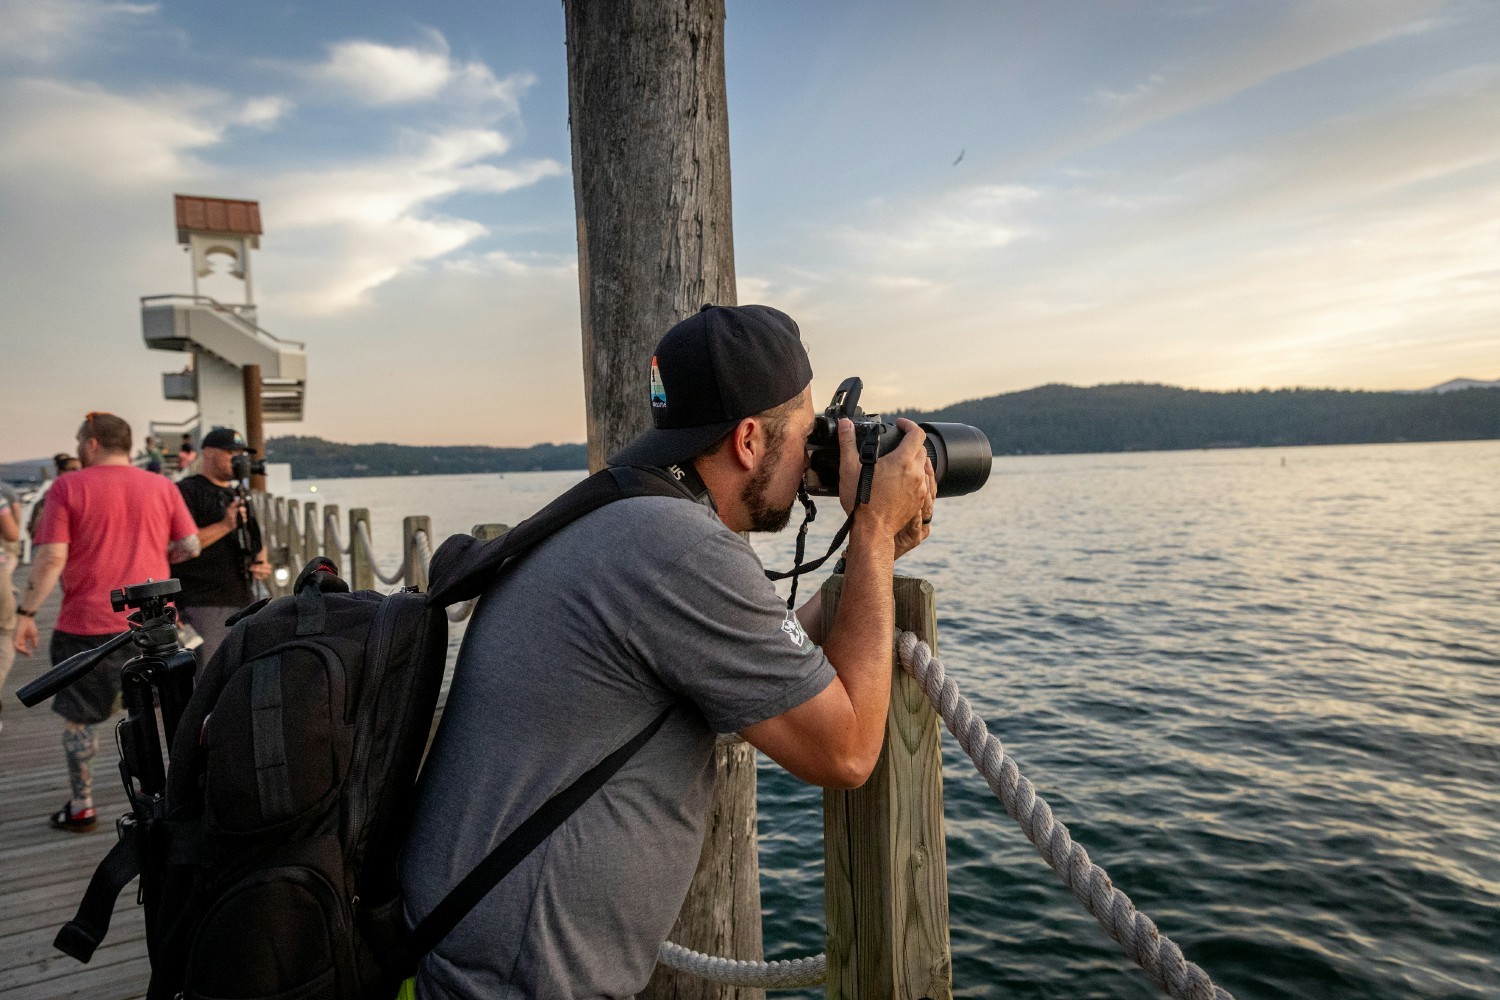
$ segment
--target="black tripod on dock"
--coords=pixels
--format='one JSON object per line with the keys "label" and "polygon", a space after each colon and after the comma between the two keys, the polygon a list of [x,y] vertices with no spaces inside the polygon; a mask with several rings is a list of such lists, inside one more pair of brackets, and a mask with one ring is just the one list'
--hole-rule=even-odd
{"label": "black tripod on dock", "polygon": [[[163,736],[169,748],[193,688],[197,658],[179,642],[175,609],[167,601],[182,588],[178,579],[132,585],[110,592],[113,610],[135,609],[128,619],[129,628],[99,647],[71,657],[16,692],[21,703],[30,708],[87,675],[103,659],[126,644],[134,644],[137,654],[122,667],[121,688],[126,717],[116,725],[121,775],[132,809],[116,822],[120,839],[97,869],[74,919],[59,931],[54,946],[86,963],[107,931],[116,898],[124,885],[140,871],[151,828],[165,817],[166,769]],[[152,887],[142,886],[144,896]]]}

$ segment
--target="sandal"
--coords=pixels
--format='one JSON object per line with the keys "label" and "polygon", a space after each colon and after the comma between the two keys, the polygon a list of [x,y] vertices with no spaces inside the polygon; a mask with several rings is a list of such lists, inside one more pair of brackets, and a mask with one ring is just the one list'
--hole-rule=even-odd
{"label": "sandal", "polygon": [[53,828],[73,832],[86,832],[94,829],[97,823],[97,818],[95,809],[91,807],[76,813],[71,812],[71,799],[58,811],[50,816],[50,824]]}

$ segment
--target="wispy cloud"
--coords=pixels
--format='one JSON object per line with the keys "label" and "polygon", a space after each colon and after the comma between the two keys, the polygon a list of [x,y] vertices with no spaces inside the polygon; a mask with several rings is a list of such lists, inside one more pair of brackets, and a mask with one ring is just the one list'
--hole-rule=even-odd
{"label": "wispy cloud", "polygon": [[844,229],[842,241],[852,255],[861,260],[877,259],[885,265],[902,271],[919,270],[932,264],[977,252],[1002,248],[1029,234],[1025,225],[1019,221],[1019,209],[1039,196],[1038,189],[1016,185],[985,185],[959,189],[927,202],[905,203],[878,202],[869,206],[867,223]]}
{"label": "wispy cloud", "polygon": [[235,117],[238,104],[220,92],[198,88],[182,88],[140,95],[116,94],[96,85],[41,79],[0,80],[0,166],[47,173],[33,176],[33,183],[68,185],[81,179],[110,188],[172,183],[204,171],[194,154],[221,141],[228,119]]}
{"label": "wispy cloud", "polygon": [[1246,6],[1236,15],[1223,18],[1220,29],[1197,39],[1195,56],[1156,68],[1139,81],[1095,90],[1091,99],[1109,112],[1061,139],[1029,154],[1019,168],[1056,163],[1078,152],[1112,141],[1152,124],[1229,99],[1274,78],[1365,46],[1432,29],[1440,20],[1424,16],[1440,9],[1443,0],[1367,0],[1359,4],[1315,3],[1285,6],[1278,16],[1266,16],[1265,9]]}
{"label": "wispy cloud", "polygon": [[328,46],[326,60],[305,69],[305,75],[358,103],[370,106],[388,106],[430,101],[441,97],[492,104],[510,113],[518,112],[520,96],[536,81],[532,74],[523,72],[500,78],[483,62],[455,60],[443,35],[429,31],[426,46],[398,46],[358,39],[341,41]]}
{"label": "wispy cloud", "polygon": [[288,172],[263,185],[268,222],[309,248],[323,247],[327,255],[306,270],[289,291],[288,306],[304,312],[325,314],[358,305],[365,293],[412,266],[443,257],[487,234],[485,227],[471,220],[441,215],[437,209],[444,199],[462,192],[505,193],[566,172],[562,164],[545,158],[505,166],[492,161],[509,149],[506,137],[492,130],[458,130],[429,136],[413,151],[319,170]]}
{"label": "wispy cloud", "polygon": [[159,12],[159,4],[119,2],[112,0],[0,0],[0,57],[35,63],[49,62],[75,50],[83,43],[118,29],[122,23],[138,22]]}

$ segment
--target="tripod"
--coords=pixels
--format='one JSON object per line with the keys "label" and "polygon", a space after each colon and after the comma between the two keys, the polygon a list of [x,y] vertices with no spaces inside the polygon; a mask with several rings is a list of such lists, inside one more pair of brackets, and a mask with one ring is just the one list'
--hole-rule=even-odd
{"label": "tripod", "polygon": [[[113,610],[135,609],[128,619],[129,628],[99,647],[71,657],[16,692],[20,701],[29,708],[84,677],[109,654],[128,644],[134,644],[137,654],[122,667],[121,692],[127,714],[115,730],[121,755],[120,771],[132,809],[116,822],[120,840],[95,873],[77,917],[60,931],[54,946],[86,963],[107,931],[114,900],[122,886],[139,871],[142,834],[165,816],[166,780],[163,733],[169,748],[193,688],[197,658],[179,643],[175,610],[167,601],[182,588],[177,579],[131,585],[111,592]],[[156,719],[160,707],[161,727]]]}

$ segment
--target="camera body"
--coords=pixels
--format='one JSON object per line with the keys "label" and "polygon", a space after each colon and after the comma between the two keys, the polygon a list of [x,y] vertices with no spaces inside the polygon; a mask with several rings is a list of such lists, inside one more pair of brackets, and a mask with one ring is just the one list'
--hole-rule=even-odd
{"label": "camera body", "polygon": [[242,482],[249,479],[253,475],[265,475],[266,467],[263,459],[256,459],[250,452],[240,452],[234,454],[231,458],[232,478]]}
{"label": "camera body", "polygon": [[[885,423],[878,414],[866,414],[858,405],[862,387],[862,379],[852,376],[841,383],[825,411],[817,416],[807,442],[809,468],[803,483],[809,495],[838,496],[840,453],[837,430],[839,419],[847,417],[854,423],[857,447],[862,451],[873,445],[878,455],[885,455],[897,447],[905,432],[893,423]],[[986,483],[991,470],[993,455],[988,439],[980,429],[966,424],[942,422],[918,424],[926,434],[925,447],[936,477],[939,497],[961,496],[977,491]]]}

